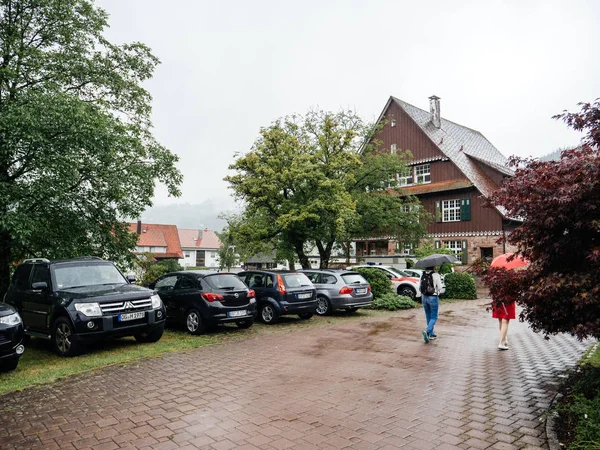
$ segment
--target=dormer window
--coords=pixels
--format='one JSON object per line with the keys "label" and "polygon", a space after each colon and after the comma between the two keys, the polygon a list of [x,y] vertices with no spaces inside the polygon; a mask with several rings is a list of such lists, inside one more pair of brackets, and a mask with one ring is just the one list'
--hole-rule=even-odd
{"label": "dormer window", "polygon": [[391,152],[392,154],[396,154],[397,150],[397,147],[395,143],[393,144],[391,144]]}
{"label": "dormer window", "polygon": [[398,177],[399,185],[401,186],[405,186],[413,184],[413,168],[411,167],[406,167],[404,171],[399,174]]}
{"label": "dormer window", "polygon": [[422,183],[430,183],[431,181],[430,170],[430,164],[422,164],[424,165],[415,166],[415,180],[417,184]]}
{"label": "dormer window", "polygon": [[396,122],[395,119],[392,119],[391,122],[391,127],[395,127],[396,126]]}

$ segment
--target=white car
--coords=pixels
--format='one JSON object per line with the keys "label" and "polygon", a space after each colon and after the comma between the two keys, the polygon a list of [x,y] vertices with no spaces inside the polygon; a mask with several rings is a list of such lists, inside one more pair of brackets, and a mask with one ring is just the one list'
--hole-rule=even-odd
{"label": "white car", "polygon": [[396,294],[409,297],[413,300],[420,299],[421,295],[420,288],[420,278],[408,274],[403,271],[390,266],[378,265],[359,265],[352,268],[367,268],[381,270],[390,280]]}

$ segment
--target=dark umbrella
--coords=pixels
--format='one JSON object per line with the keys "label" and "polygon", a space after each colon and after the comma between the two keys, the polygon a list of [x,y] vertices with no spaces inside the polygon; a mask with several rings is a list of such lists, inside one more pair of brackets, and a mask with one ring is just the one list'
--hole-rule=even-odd
{"label": "dark umbrella", "polygon": [[456,257],[446,254],[432,254],[416,262],[414,266],[416,268],[425,268],[430,267],[439,266],[443,264],[451,264],[460,261]]}

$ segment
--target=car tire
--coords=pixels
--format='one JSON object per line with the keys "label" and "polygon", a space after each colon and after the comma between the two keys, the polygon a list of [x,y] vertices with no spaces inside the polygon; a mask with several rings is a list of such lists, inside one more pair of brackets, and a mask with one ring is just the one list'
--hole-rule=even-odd
{"label": "car tire", "polygon": [[354,313],[360,308],[356,307],[350,307],[346,308],[346,310],[348,313]]}
{"label": "car tire", "polygon": [[186,313],[185,318],[185,327],[188,332],[193,335],[197,335],[205,333],[207,330],[206,324],[203,321],[200,313],[197,309],[193,308]]}
{"label": "car tire", "polygon": [[55,352],[62,357],[71,357],[76,355],[80,352],[81,346],[75,334],[74,328],[69,319],[63,316],[59,316],[53,323],[51,334],[52,345]]}
{"label": "car tire", "polygon": [[314,314],[312,313],[300,313],[302,314],[298,314],[298,315],[301,320],[307,320],[313,317]]}
{"label": "car tire", "polygon": [[254,321],[251,319],[247,319],[245,320],[241,320],[236,322],[237,327],[241,329],[247,329],[251,327],[253,325]]}
{"label": "car tire", "polygon": [[322,316],[328,315],[331,313],[332,309],[331,304],[327,298],[323,296],[317,296],[317,308],[315,312],[319,315]]}
{"label": "car tire", "polygon": [[261,321],[266,324],[273,324],[277,322],[279,318],[279,314],[273,305],[269,303],[265,303],[267,304],[262,305],[259,312],[259,316]]}
{"label": "car tire", "polygon": [[398,295],[403,296],[409,297],[410,299],[414,301],[416,297],[416,290],[409,286],[399,286],[397,292]]}
{"label": "car tire", "polygon": [[154,343],[160,340],[164,332],[164,326],[149,332],[142,332],[134,335],[136,341],[144,343]]}
{"label": "car tire", "polygon": [[9,358],[4,361],[0,364],[0,371],[5,372],[12,371],[16,369],[18,365],[19,357],[12,357],[14,358]]}

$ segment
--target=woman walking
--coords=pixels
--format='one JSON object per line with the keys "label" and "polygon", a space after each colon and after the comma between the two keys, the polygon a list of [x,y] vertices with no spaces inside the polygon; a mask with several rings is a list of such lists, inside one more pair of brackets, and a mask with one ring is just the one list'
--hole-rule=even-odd
{"label": "woman walking", "polygon": [[500,336],[498,347],[499,350],[509,350],[507,337],[509,324],[510,320],[516,319],[516,302],[513,301],[509,302],[497,301],[492,309],[492,317],[498,319]]}

